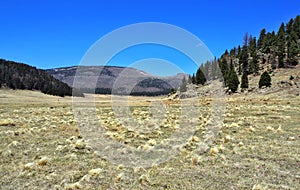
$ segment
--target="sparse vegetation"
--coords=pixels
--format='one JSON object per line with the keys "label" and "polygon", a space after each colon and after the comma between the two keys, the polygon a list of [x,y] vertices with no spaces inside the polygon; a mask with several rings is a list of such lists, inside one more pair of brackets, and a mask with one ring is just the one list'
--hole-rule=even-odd
{"label": "sparse vegetation", "polygon": [[[267,94],[243,95],[234,95],[226,98],[227,108],[220,134],[216,138],[212,146],[203,146],[204,132],[211,121],[211,98],[203,96],[199,100],[200,117],[186,118],[190,122],[199,122],[199,127],[194,135],[187,139],[186,143],[172,159],[148,168],[131,168],[126,166],[114,164],[100,156],[95,148],[81,135],[72,111],[72,101],[70,97],[60,98],[44,95],[38,92],[11,90],[1,90],[2,100],[0,104],[0,115],[1,121],[6,120],[0,127],[0,171],[4,174],[0,180],[1,189],[108,189],[159,189],[163,188],[176,189],[231,189],[249,189],[262,187],[268,189],[296,189],[300,186],[298,169],[299,159],[298,149],[299,145],[299,118],[298,120],[300,100],[299,96],[289,96],[286,90]],[[147,120],[151,117],[149,108],[150,102],[161,101],[159,97],[130,97],[129,102],[131,114],[141,126],[149,127],[148,132],[141,133],[124,125],[128,120],[116,117],[109,101],[111,97],[107,95],[97,96],[95,100],[96,111],[106,130],[107,136],[113,140],[144,150],[151,150],[175,131],[180,129],[178,122],[180,114],[180,102],[172,101],[166,102],[168,107],[160,124],[156,125]],[[189,104],[188,98],[184,103]]]}

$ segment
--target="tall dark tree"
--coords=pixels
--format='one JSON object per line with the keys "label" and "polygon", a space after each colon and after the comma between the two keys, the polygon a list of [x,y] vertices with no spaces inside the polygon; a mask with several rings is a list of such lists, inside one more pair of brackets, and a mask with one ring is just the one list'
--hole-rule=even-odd
{"label": "tall dark tree", "polygon": [[260,33],[260,34],[257,44],[257,48],[259,49],[263,48],[264,44],[264,42],[266,34],[266,29],[262,29]]}
{"label": "tall dark tree", "polygon": [[286,31],[287,35],[290,35],[293,30],[294,23],[294,19],[290,19],[290,20],[286,25]]}
{"label": "tall dark tree", "polygon": [[251,38],[251,39],[249,43],[249,50],[251,55],[251,57],[253,53],[257,51],[257,45],[256,38],[255,37]]}
{"label": "tall dark tree", "polygon": [[228,64],[226,60],[227,59],[222,58],[224,59],[219,60],[220,64],[219,62],[219,67],[222,75],[225,80],[225,84],[226,82],[225,76],[227,75],[229,69]]}
{"label": "tall dark tree", "polygon": [[195,79],[197,85],[198,84],[204,85],[205,84],[207,80],[205,76],[203,71],[202,71],[201,67],[197,70],[196,75]]}
{"label": "tall dark tree", "polygon": [[226,84],[225,84],[231,92],[235,93],[237,91],[239,83],[240,83],[238,79],[238,77],[236,71],[235,71],[233,63],[231,62],[228,73],[227,72],[226,79]]}
{"label": "tall dark tree", "polygon": [[277,34],[277,39],[278,55],[278,67],[280,68],[284,68],[285,64],[284,66],[284,58],[286,43],[286,39],[285,35],[286,37],[285,27],[284,23],[282,23]]}
{"label": "tall dark tree", "polygon": [[256,38],[254,37],[253,37],[250,42],[249,49],[251,58],[252,58],[249,62],[249,68],[248,73],[251,74],[258,74],[259,67],[258,63],[257,48]]}
{"label": "tall dark tree", "polygon": [[290,65],[297,65],[298,63],[298,55],[300,51],[300,43],[298,41],[297,35],[295,31],[292,30],[290,33],[289,37],[288,38],[288,53],[287,51],[288,57],[288,61]]}
{"label": "tall dark tree", "polygon": [[243,73],[241,80],[241,88],[243,89],[247,89],[249,86],[248,76],[247,73]]}
{"label": "tall dark tree", "polygon": [[237,52],[236,47],[234,47],[234,48],[230,50],[230,57],[233,58],[236,56],[236,50]]}
{"label": "tall dark tree", "polygon": [[243,46],[241,54],[240,55],[239,62],[240,66],[241,64],[242,70],[239,70],[239,74],[244,73],[248,73],[248,50],[247,46]]}
{"label": "tall dark tree", "polygon": [[240,57],[241,50],[241,46],[239,45],[237,49],[237,57]]}
{"label": "tall dark tree", "polygon": [[196,80],[194,72],[191,78],[192,84],[196,84]]}
{"label": "tall dark tree", "polygon": [[225,58],[227,58],[229,54],[228,50],[226,49],[222,57]]}
{"label": "tall dark tree", "polygon": [[299,15],[295,18],[293,26],[293,29],[298,36],[298,39],[300,39],[300,15]]}
{"label": "tall dark tree", "polygon": [[257,51],[253,52],[251,61],[249,63],[249,74],[253,74],[257,75],[259,71],[258,57],[256,52]]}
{"label": "tall dark tree", "polygon": [[267,54],[272,53],[274,53],[276,45],[276,36],[274,31],[271,32],[273,33],[268,32],[265,36],[263,42],[263,44],[261,48],[262,52]]}

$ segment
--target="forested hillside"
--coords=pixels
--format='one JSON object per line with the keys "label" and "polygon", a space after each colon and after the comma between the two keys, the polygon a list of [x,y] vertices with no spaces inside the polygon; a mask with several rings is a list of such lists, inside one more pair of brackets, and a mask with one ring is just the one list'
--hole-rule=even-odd
{"label": "forested hillside", "polygon": [[291,19],[287,24],[282,23],[277,31],[267,32],[266,29],[262,29],[258,38],[252,36],[246,33],[243,40],[243,44],[226,51],[224,53],[219,59],[215,59],[204,64],[197,70],[196,75],[190,76],[190,82],[198,84],[203,84],[208,80],[221,79],[231,92],[237,91],[239,84],[241,89],[248,89],[248,75],[260,75],[266,71],[269,73],[279,68],[290,68],[295,66],[300,63],[300,16],[298,15],[295,19]]}
{"label": "forested hillside", "polygon": [[33,90],[39,90],[44,93],[47,94],[61,96],[72,96],[72,88],[66,84],[56,79],[47,73],[43,70],[38,69],[22,63],[17,63],[12,61],[8,61],[0,58],[0,88],[22,89]]}

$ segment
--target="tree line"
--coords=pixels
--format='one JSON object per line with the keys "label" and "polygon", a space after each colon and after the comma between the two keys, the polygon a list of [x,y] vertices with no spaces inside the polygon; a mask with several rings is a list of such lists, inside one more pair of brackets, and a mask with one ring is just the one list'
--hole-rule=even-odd
{"label": "tree line", "polygon": [[[26,64],[14,62],[12,61],[8,61],[4,59],[0,59],[0,88],[21,89],[34,90],[38,90],[46,94],[64,97],[65,96],[72,96],[72,91],[73,89],[66,84],[53,77],[47,73],[43,70],[30,66]],[[83,94],[78,91],[76,95],[79,96],[83,96]]]}
{"label": "tree line", "polygon": [[[245,89],[249,88],[248,75],[259,75],[261,70],[260,66],[268,63],[271,64],[272,70],[279,68],[288,68],[296,66],[300,60],[300,17],[299,15],[292,19],[286,24],[282,23],[277,31],[267,32],[266,29],[262,29],[258,39],[246,33],[243,40],[243,44],[233,48],[230,51],[226,50],[219,59],[215,59],[207,62],[199,67],[195,74],[191,76],[190,75],[187,83],[200,84],[204,84],[210,80],[221,80],[227,88],[232,92],[236,92],[240,84],[241,89]],[[265,71],[261,76],[259,87],[267,86],[271,85],[269,73]],[[239,76],[241,76],[241,81],[239,81]]]}

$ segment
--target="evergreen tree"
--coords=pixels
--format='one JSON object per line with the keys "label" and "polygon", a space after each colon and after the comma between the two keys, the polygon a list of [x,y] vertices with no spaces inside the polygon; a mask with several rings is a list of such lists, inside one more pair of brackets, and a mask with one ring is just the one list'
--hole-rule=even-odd
{"label": "evergreen tree", "polygon": [[251,74],[257,74],[259,69],[258,61],[257,50],[257,44],[256,39],[255,37],[251,39],[249,47],[250,55],[252,59],[250,60],[249,64],[248,73]]}
{"label": "evergreen tree", "polygon": [[259,70],[258,57],[256,52],[257,51],[253,52],[252,57],[252,59],[249,64],[249,74],[253,74],[257,75]]}
{"label": "evergreen tree", "polygon": [[264,42],[266,34],[266,29],[262,29],[260,33],[260,35],[257,43],[257,47],[258,49],[262,49],[264,45]]}
{"label": "evergreen tree", "polygon": [[229,54],[228,50],[226,49],[222,57],[227,58]]}
{"label": "evergreen tree", "polygon": [[226,84],[225,84],[231,92],[235,93],[237,91],[239,83],[238,77],[236,72],[235,71],[234,67],[232,62],[231,62],[228,73],[227,72],[226,79]]}
{"label": "evergreen tree", "polygon": [[237,49],[236,51],[236,47],[234,47],[234,48],[230,50],[230,57],[233,58],[235,57]]}
{"label": "evergreen tree", "polygon": [[300,39],[300,15],[299,15],[295,18],[293,26],[293,29],[298,36],[298,39]]}
{"label": "evergreen tree", "polygon": [[239,58],[240,57],[241,49],[240,44],[237,49],[237,57]]}
{"label": "evergreen tree", "polygon": [[243,70],[239,71],[239,74],[244,73],[248,73],[248,50],[247,46],[243,46],[242,51],[240,55],[239,64],[241,65],[242,69]]}
{"label": "evergreen tree", "polygon": [[269,73],[265,71],[261,76],[259,82],[259,88],[262,88],[263,86],[270,87],[271,85],[271,78],[269,74],[267,74]]}
{"label": "evergreen tree", "polygon": [[276,42],[276,36],[274,31],[271,32],[273,33],[268,32],[265,36],[263,41],[263,45],[262,45],[261,49],[263,53],[273,53],[275,52]]}
{"label": "evergreen tree", "polygon": [[192,84],[196,84],[196,80],[194,72],[191,79],[192,83]]}
{"label": "evergreen tree", "polygon": [[291,31],[291,32],[288,38],[288,60],[289,64],[293,65],[297,65],[298,63],[298,54],[300,51],[299,45],[298,42],[297,35],[295,31]]}
{"label": "evergreen tree", "polygon": [[252,40],[248,43],[251,43],[249,44],[249,48],[251,56],[254,54],[252,53],[255,53],[257,49],[256,38],[254,37],[250,39]]}
{"label": "evergreen tree", "polygon": [[290,20],[286,25],[286,32],[288,36],[290,35],[293,30],[294,23],[294,19],[290,19]]}
{"label": "evergreen tree", "polygon": [[285,27],[284,23],[282,23],[277,34],[277,39],[278,55],[278,67],[280,68],[284,68],[284,58],[286,42],[285,35]]}
{"label": "evergreen tree", "polygon": [[200,67],[197,71],[196,73],[196,77],[195,78],[196,84],[199,84],[204,85],[205,84],[207,80],[202,70],[200,69],[204,67]]}
{"label": "evergreen tree", "polygon": [[224,75],[225,77],[227,73],[229,68],[228,69],[228,64],[226,60],[226,58],[225,60],[224,58],[220,60],[219,67],[221,72],[224,78]]}
{"label": "evergreen tree", "polygon": [[241,88],[243,89],[247,89],[249,86],[248,76],[247,73],[244,72],[242,76],[241,83]]}

